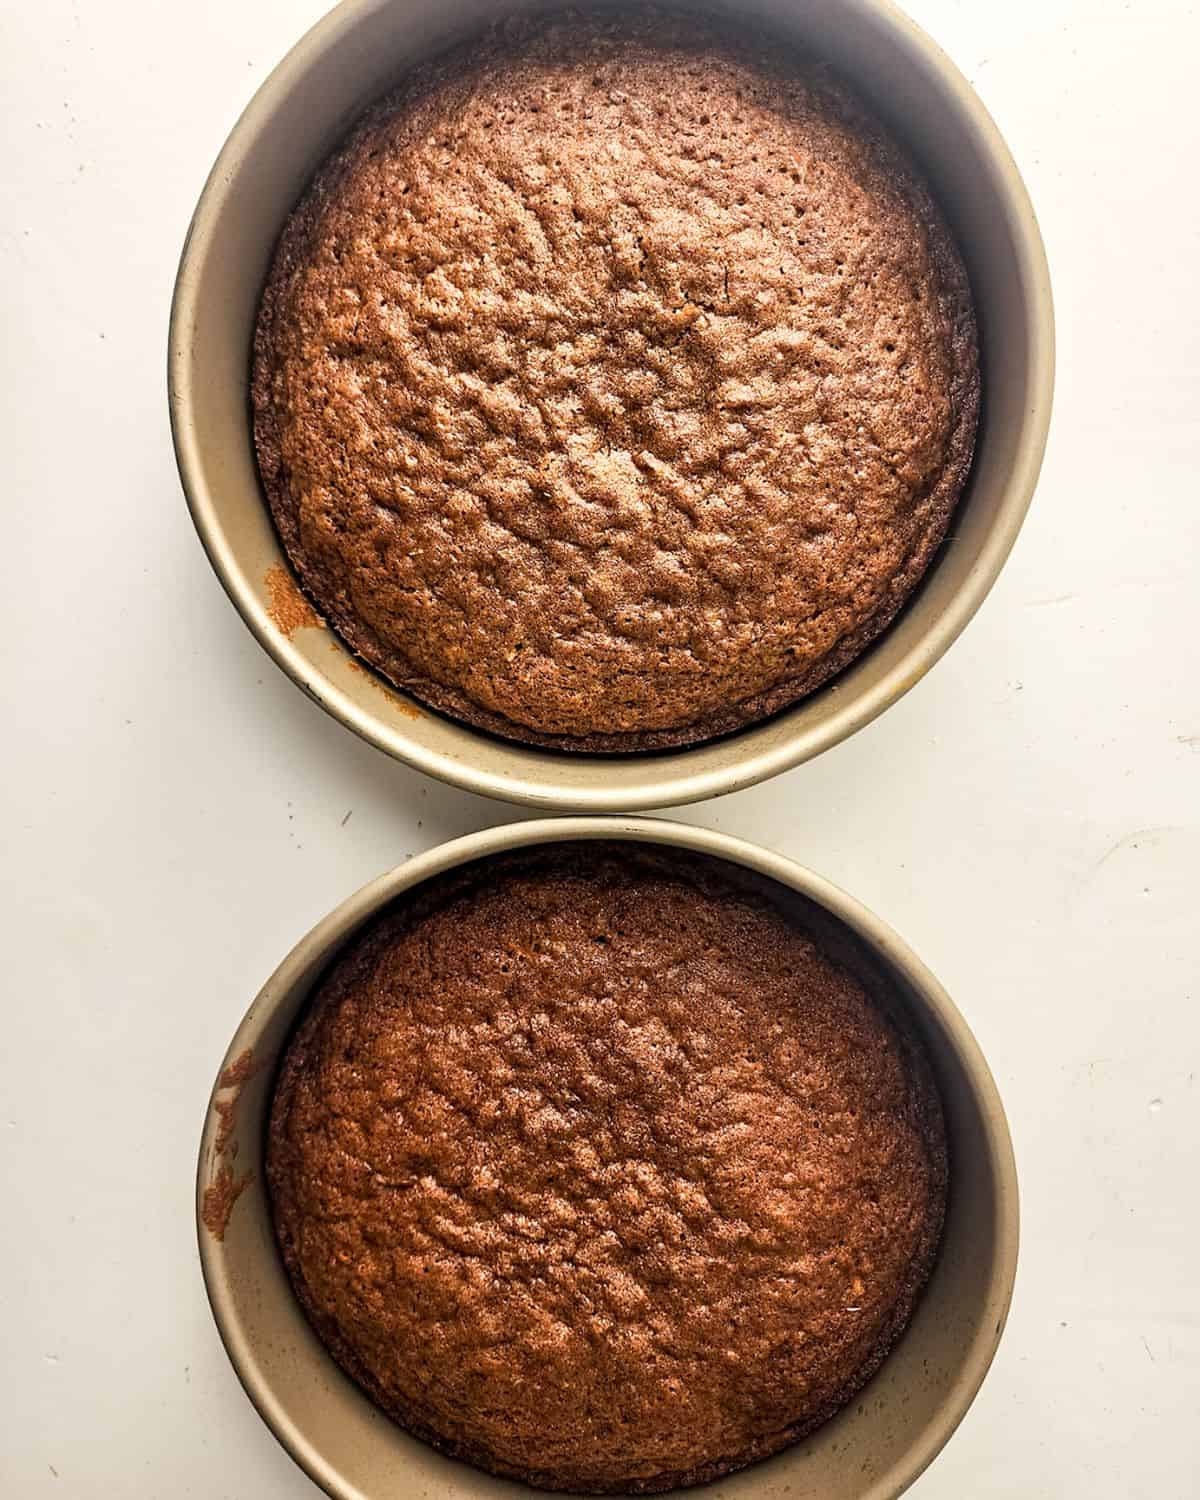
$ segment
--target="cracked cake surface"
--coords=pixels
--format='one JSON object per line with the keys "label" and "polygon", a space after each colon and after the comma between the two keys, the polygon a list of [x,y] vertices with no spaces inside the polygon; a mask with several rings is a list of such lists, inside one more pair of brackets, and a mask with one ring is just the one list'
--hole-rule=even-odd
{"label": "cracked cake surface", "polygon": [[592,1492],[645,1492],[708,1480],[779,1451],[824,1421],[861,1387],[906,1325],[934,1258],[944,1210],[946,1159],[941,1112],[928,1066],[914,1038],[760,892],[720,862],[624,844],[587,843],[515,852],[440,877],[401,897],[335,960],[285,1053],[270,1112],[266,1169],[276,1232],[289,1277],[315,1331],[339,1363],[400,1425],[455,1457],[541,1487]]}
{"label": "cracked cake surface", "polygon": [[283,230],[256,328],[252,393],[259,468],[285,549],[305,590],[343,640],[386,677],[442,712],[511,739],[565,749],[629,751],[687,745],[738,729],[797,701],[846,666],[887,626],[918,583],[943,537],[969,468],[980,396],[975,326],[966,274],[937,208],[903,151],[829,72],[669,11],[509,22],[418,70],[365,116],[317,175]]}

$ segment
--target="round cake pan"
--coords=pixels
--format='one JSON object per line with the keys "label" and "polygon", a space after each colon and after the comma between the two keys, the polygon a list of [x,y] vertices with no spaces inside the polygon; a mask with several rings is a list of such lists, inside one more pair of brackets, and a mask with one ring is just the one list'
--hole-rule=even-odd
{"label": "round cake pan", "polygon": [[415,62],[504,13],[534,8],[535,0],[344,0],[296,46],[257,92],[223,148],[200,198],[183,253],[171,312],[168,397],[182,482],[203,544],[230,597],[261,644],[306,693],[355,732],[392,755],[451,784],[528,805],[582,812],[617,812],[684,803],[736,790],[793,766],[832,746],[874,718],[921,678],[961,632],[995,581],[1031,499],[1046,439],[1053,383],[1053,318],[1047,263],[1031,204],[1007,148],[975,92],[939,48],[887,0],[705,0],[704,10],[732,9],[740,26],[764,25],[786,45],[830,61],[909,147],[933,186],[962,250],[972,283],[981,335],[984,401],[973,470],[946,544],[901,618],[850,669],[788,711],[728,738],[673,753],[609,756],[548,752],[498,740],[425,709],[362,666],[296,595],[261,490],[252,447],[248,379],[256,308],[277,236],[311,174],[357,114]]}
{"label": "round cake pan", "polygon": [[755,873],[769,895],[866,984],[902,1008],[929,1050],[940,1090],[949,1141],[950,1184],[944,1237],[934,1272],[909,1328],[869,1384],[830,1422],[783,1454],[718,1482],[714,1491],[733,1500],[890,1500],[904,1491],[936,1456],[966,1412],[989,1368],[1004,1326],[1016,1272],[1019,1201],[1011,1141],[997,1090],[973,1036],[944,990],[892,930],[844,892],[781,856],[724,835],[659,819],[577,817],[521,823],[469,835],[412,859],[351,896],[297,944],[253,1002],[222,1063],[203,1126],[197,1188],[200,1260],[215,1319],[236,1372],[267,1425],[305,1472],[335,1500],[388,1500],[399,1495],[422,1495],[427,1500],[500,1500],[516,1488],[437,1453],[393,1425],[339,1369],[314,1335],[292,1293],[274,1240],[264,1180],[265,1125],[279,1056],[318,977],[354,932],[399,894],[453,867],[509,849],[570,840],[613,839],[661,845],[711,855]]}

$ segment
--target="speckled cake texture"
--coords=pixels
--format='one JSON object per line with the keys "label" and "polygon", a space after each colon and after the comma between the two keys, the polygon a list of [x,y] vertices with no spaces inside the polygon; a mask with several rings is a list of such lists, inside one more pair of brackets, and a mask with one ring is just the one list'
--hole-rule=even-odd
{"label": "speckled cake texture", "polygon": [[866,1381],[905,1326],[933,1262],[945,1207],[946,1159],[942,1117],[931,1075],[917,1043],[778,909],[716,862],[618,844],[581,844],[505,855],[426,885],[404,898],[338,959],[285,1053],[270,1114],[267,1171],[277,1237],[295,1290],[321,1341],[382,1408],[415,1435],[486,1470],[552,1489],[640,1493],[709,1480],[780,1450],[825,1420]]}
{"label": "speckled cake texture", "polygon": [[616,751],[677,747],[733,731],[795,702],[851,662],[897,614],[941,542],[970,465],[980,393],[974,319],[965,271],[936,207],[907,159],[853,97],[829,75],[666,12],[510,23],[414,74],[388,101],[372,109],[318,175],[283,232],[259,313],[253,379],[256,443],[267,494],[292,565],[323,616],[366,661],[428,705],[505,737],[565,749]]}

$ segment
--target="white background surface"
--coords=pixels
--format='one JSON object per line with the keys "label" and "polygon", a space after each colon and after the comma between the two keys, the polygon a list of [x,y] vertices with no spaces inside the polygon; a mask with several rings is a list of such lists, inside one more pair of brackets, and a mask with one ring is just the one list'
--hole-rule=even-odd
{"label": "white background surface", "polygon": [[[249,1406],[219,1346],[197,1272],[192,1196],[195,1150],[213,1072],[250,997],[293,941],[351,889],[416,849],[519,813],[427,782],[354,739],[295,690],[257,648],[220,591],[189,525],[169,447],[164,379],[168,296],[187,221],[210,162],[252,89],[321,9],[320,1],[0,0],[0,425],[5,480],[0,540],[4,729],[0,808],[3,1039],[0,1043],[0,1494],[24,1497],[315,1497]],[[1200,1492],[1200,649],[1200,311],[1200,124],[1194,73],[1200,22],[1195,5],[1069,0],[987,7],[968,0],[914,0],[911,8],[975,82],[1011,144],[1040,214],[1056,289],[1060,355],[1055,423],[1038,496],[1015,553],[985,607],[950,656],[894,709],[847,744],[771,783],[681,815],[772,845],[841,883],[892,922],[942,978],[977,1031],[1009,1108],[1023,1182],[1023,1256],[1012,1320],[991,1376],[956,1439],[911,1493],[920,1500],[1183,1497]]]}

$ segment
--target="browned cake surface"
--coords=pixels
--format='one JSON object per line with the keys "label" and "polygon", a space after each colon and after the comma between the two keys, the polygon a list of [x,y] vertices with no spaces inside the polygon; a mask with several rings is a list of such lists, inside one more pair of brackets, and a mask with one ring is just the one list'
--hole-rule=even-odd
{"label": "browned cake surface", "polygon": [[415,76],[390,102],[373,110],[325,167],[285,229],[260,311],[253,386],[258,457],[277,524],[301,580],[333,627],[376,668],[429,704],[505,736],[564,748],[626,750],[682,745],[738,728],[793,702],[846,665],[888,624],[929,564],[966,478],[979,406],[975,330],[965,273],[935,207],[903,157],[847,93],[825,75],[755,55],[689,21],[646,11],[640,18],[570,19],[538,31],[511,25]]}
{"label": "browned cake surface", "polygon": [[831,1415],[873,1371],[905,1324],[932,1262],[942,1222],[946,1167],[940,1110],[924,1060],[861,990],[764,900],[728,884],[718,865],[595,843],[513,856],[424,887],[354,944],[328,977],[286,1055],[271,1113],[267,1166],[277,1233],[290,1278],[322,1341],[373,1398],[411,1432],[485,1469],[553,1489],[638,1492],[707,1480],[777,1451]]}

